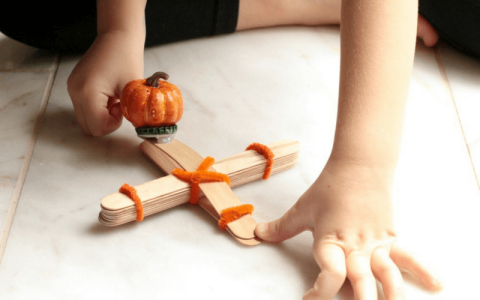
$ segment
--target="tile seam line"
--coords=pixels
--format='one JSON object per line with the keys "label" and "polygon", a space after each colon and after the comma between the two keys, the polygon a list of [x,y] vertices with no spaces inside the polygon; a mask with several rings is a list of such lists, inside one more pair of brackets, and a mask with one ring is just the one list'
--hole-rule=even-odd
{"label": "tile seam line", "polygon": [[19,201],[33,154],[37,139],[39,135],[40,129],[50,97],[53,86],[59,66],[60,55],[56,54],[44,92],[40,105],[36,122],[30,139],[29,146],[25,154],[25,158],[19,174],[10,203],[6,218],[0,238],[0,266],[2,261],[7,242],[16,212]]}
{"label": "tile seam line", "polygon": [[463,137],[468,153],[471,164],[477,185],[477,187],[480,191],[480,184],[478,178],[477,173],[474,166],[470,148],[468,144],[460,117],[458,110],[452,90],[448,79],[448,75],[444,66],[443,61],[441,55],[439,46],[437,45],[434,50],[437,63],[441,77],[442,83],[449,94],[454,106],[457,117]]}

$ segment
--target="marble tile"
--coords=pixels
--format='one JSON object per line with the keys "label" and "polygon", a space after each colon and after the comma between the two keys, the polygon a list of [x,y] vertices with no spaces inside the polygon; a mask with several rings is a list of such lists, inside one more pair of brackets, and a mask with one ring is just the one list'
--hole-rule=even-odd
{"label": "marble tile", "polygon": [[480,112],[480,60],[465,55],[445,45],[441,45],[440,52],[456,106],[458,113],[469,149],[473,164],[477,174],[477,182],[480,172],[480,120],[479,116]]}
{"label": "marble tile", "polygon": [[[480,260],[477,254],[480,249],[478,241],[473,237],[477,236],[480,228],[480,222],[477,216],[480,211],[480,195],[464,138],[454,105],[449,92],[442,85],[434,51],[418,45],[406,116],[404,138],[397,173],[394,197],[399,235],[408,248],[412,249],[433,268],[446,285],[442,292],[437,294],[423,293],[418,299],[469,299],[474,292],[476,283],[473,271],[480,266]],[[418,295],[411,290],[417,288],[412,285],[407,285],[407,292]],[[417,299],[414,295],[405,299]]]}
{"label": "marble tile", "polygon": [[0,227],[3,229],[12,197],[22,168],[25,162],[25,155],[30,146],[31,139],[37,119],[44,92],[47,85],[50,74],[49,72],[7,72],[9,73],[0,72],[0,126],[1,130],[0,135]]}
{"label": "marble tile", "polygon": [[[227,234],[218,229],[214,220],[198,207],[184,205],[147,218],[141,223],[131,223],[115,228],[104,227],[97,221],[101,198],[116,191],[124,182],[136,185],[163,175],[140,152],[132,124],[126,122],[114,134],[98,139],[81,136],[66,89],[66,79],[79,58],[71,57],[62,60],[14,222],[0,271],[0,289],[7,298],[20,299],[36,298],[115,299],[143,298],[186,299],[207,295],[213,299],[286,299],[299,299],[313,283],[319,272],[311,253],[312,234],[305,233],[278,245],[263,244],[252,248],[240,246]],[[286,138],[297,139],[302,145],[300,160],[296,167],[265,181],[252,183],[234,190],[242,202],[255,204],[254,218],[258,221],[267,221],[281,216],[316,179],[328,157],[333,139],[338,91],[339,63],[339,27],[306,28],[290,27],[257,30],[151,48],[146,51],[146,76],[157,70],[166,71],[184,94],[185,112],[176,137],[201,154],[221,158],[240,152],[253,141],[267,143]],[[398,230],[405,245],[414,249],[446,279],[448,288],[439,294],[425,291],[406,273],[406,299],[462,299],[476,292],[473,277],[460,275],[480,266],[477,256],[478,248],[470,237],[478,235],[478,222],[474,214],[479,212],[479,197],[466,148],[453,105],[442,85],[433,51],[420,46],[417,50],[401,157],[394,196]],[[336,299],[353,299],[351,285],[345,284]]]}
{"label": "marble tile", "polygon": [[0,71],[38,71],[36,72],[48,71],[52,68],[55,57],[55,53],[50,51],[42,50],[32,47],[16,41],[6,36],[0,32]]}

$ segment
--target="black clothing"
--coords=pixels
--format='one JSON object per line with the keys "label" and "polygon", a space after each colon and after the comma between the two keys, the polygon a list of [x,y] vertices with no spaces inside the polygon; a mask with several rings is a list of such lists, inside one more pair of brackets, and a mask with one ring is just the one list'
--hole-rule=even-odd
{"label": "black clothing", "polygon": [[[34,47],[62,52],[85,52],[93,42],[97,34],[96,17],[96,0],[87,0],[64,2],[66,1],[9,1],[1,5],[4,16],[0,17],[0,31],[13,39]],[[190,39],[235,32],[238,18],[239,0],[148,0],[145,11],[146,29],[146,47]],[[444,42],[465,53],[480,58],[480,0],[419,0],[419,12],[430,22]]]}
{"label": "black clothing", "polygon": [[[1,5],[4,16],[0,17],[0,31],[7,36],[20,42],[37,48],[58,51],[64,53],[79,53],[84,52],[91,46],[97,35],[96,0],[62,1],[56,1],[10,1]],[[147,34],[145,45],[150,46],[163,44],[190,39],[234,32],[237,24],[239,4],[239,0],[148,0],[145,11],[146,30]]]}
{"label": "black clothing", "polygon": [[460,51],[475,57],[480,58],[480,0],[419,0],[419,11],[432,26],[436,29],[440,39]]}

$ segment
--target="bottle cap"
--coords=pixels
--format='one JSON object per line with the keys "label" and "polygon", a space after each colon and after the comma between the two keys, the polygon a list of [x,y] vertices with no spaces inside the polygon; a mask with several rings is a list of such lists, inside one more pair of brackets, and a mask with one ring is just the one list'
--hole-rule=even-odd
{"label": "bottle cap", "polygon": [[177,130],[177,125],[172,125],[172,126],[150,127],[140,127],[135,129],[137,133],[138,136],[142,138],[152,138],[157,139],[157,142],[161,144],[166,144],[171,143],[174,137]]}

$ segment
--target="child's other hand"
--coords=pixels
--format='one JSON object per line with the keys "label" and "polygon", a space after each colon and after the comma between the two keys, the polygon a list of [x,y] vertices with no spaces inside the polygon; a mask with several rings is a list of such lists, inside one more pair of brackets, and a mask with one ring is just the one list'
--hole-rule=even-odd
{"label": "child's other hand", "polygon": [[122,89],[131,80],[143,78],[143,43],[134,35],[119,31],[111,31],[99,35],[93,44],[76,66],[67,81],[68,91],[72,101],[78,123],[85,134],[99,137],[111,133],[120,127],[123,117],[121,112],[119,100]]}
{"label": "child's other hand", "polygon": [[338,292],[347,277],[351,281],[356,300],[377,299],[376,278],[381,282],[387,300],[403,299],[403,280],[399,269],[406,269],[419,278],[427,288],[439,291],[442,287],[428,270],[410,254],[397,245],[393,223],[390,197],[391,177],[392,171],[348,162],[329,161],[315,183],[307,190],[293,207],[281,218],[272,222],[259,224],[256,229],[256,235],[265,241],[278,242],[288,239],[306,230],[312,231],[314,239],[313,255],[321,271],[312,288],[304,294],[304,299],[332,299]]}

